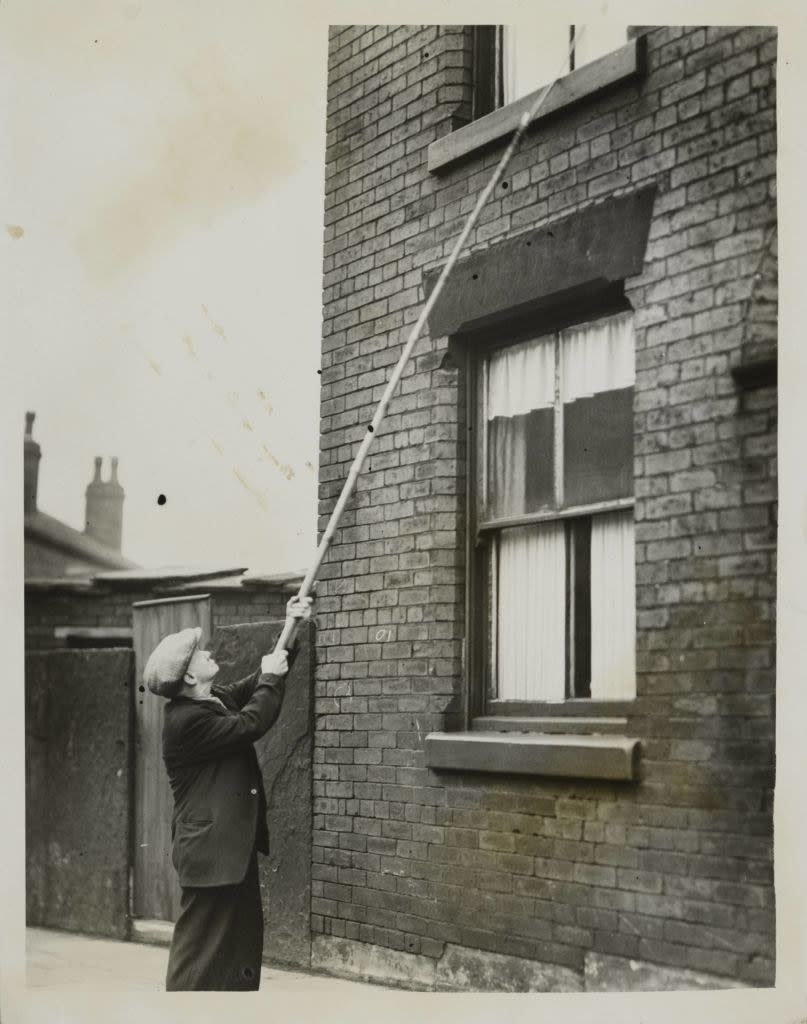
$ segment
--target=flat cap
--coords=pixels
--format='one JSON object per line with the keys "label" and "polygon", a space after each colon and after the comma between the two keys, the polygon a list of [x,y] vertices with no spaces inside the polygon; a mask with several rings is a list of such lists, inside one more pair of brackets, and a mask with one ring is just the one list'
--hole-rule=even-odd
{"label": "flat cap", "polygon": [[143,674],[143,680],[151,692],[164,697],[174,697],[179,691],[189,662],[201,639],[202,627],[191,627],[166,636],[157,646],[148,659]]}

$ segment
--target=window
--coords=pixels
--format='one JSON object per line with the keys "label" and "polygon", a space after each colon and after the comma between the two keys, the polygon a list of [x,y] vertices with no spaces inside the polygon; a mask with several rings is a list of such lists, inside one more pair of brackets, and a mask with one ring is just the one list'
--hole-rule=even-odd
{"label": "window", "polygon": [[631,699],[635,694],[635,586],[633,508],[633,409],[634,349],[632,315],[625,312],[493,349],[479,360],[475,377],[477,429],[475,518],[479,539],[477,611],[484,650],[481,656],[487,705],[502,711],[507,702],[561,701],[568,698]]}
{"label": "window", "polygon": [[543,18],[540,23],[497,26],[477,26],[475,40],[476,88],[474,117],[479,117],[547,85],[555,78],[568,73],[624,45],[627,40],[627,26],[601,16],[581,25],[566,25]]}

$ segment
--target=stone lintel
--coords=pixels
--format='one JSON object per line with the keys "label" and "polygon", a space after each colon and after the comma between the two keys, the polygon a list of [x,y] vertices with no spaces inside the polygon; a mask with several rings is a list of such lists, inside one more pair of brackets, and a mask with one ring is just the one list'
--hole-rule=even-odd
{"label": "stone lintel", "polygon": [[[446,282],[428,320],[431,337],[470,335],[526,316],[550,318],[560,310],[583,310],[587,303],[615,302],[617,293],[621,294],[624,280],[642,273],[656,186],[649,186],[599,203],[493,245],[459,262]],[[430,294],[442,268],[436,268],[425,275],[425,291]]]}

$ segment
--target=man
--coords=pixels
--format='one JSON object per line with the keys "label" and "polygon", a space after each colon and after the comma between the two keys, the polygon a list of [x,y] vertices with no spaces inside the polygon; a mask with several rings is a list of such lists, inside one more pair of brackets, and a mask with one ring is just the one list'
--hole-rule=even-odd
{"label": "man", "polygon": [[[258,990],[264,938],[256,852],[268,853],[265,793],[253,743],[266,733],[279,715],[288,667],[287,651],[267,654],[254,674],[228,686],[213,685],[219,668],[208,651],[200,649],[201,629],[197,627],[166,636],[152,653],[144,669],[144,681],[151,691],[168,699],[163,726],[163,756],[174,797],[172,860],[182,889],[180,912],[169,951],[166,990]],[[310,618],[311,599],[290,599],[286,615],[299,619]]]}

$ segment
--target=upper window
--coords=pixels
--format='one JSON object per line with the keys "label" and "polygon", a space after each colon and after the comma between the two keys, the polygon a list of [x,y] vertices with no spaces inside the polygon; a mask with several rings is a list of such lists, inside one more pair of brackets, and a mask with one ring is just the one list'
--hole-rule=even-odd
{"label": "upper window", "polygon": [[482,544],[475,607],[477,633],[482,635],[487,703],[557,701],[568,698],[629,699],[635,696],[635,591],[633,505],[633,410],[634,348],[632,314],[622,313],[493,350],[479,361],[476,374],[477,430],[475,519]]}
{"label": "upper window", "polygon": [[556,78],[584,65],[622,46],[627,40],[627,26],[604,17],[579,25],[565,25],[545,21],[533,27],[528,25],[480,26],[476,27],[476,88],[474,117],[479,117],[532,92],[546,85]]}

